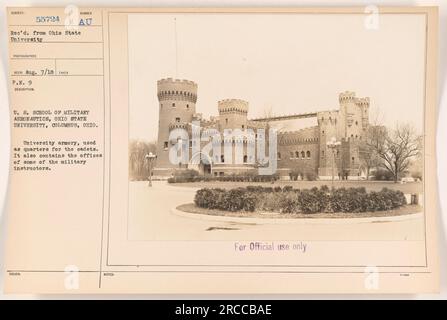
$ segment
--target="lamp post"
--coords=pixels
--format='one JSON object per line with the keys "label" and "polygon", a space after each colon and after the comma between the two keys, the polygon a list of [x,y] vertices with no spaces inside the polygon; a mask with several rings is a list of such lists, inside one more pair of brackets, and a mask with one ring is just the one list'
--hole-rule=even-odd
{"label": "lamp post", "polygon": [[151,152],[148,152],[150,153],[145,155],[145,160],[148,161],[149,173],[149,182],[148,186],[151,187],[152,187],[152,164],[154,160],[158,157]]}
{"label": "lamp post", "polygon": [[332,188],[334,188],[334,180],[335,162],[336,152],[338,147],[341,145],[340,141],[336,141],[336,139],[337,138],[333,137],[327,143],[327,147],[332,150],[333,157],[332,166]]}

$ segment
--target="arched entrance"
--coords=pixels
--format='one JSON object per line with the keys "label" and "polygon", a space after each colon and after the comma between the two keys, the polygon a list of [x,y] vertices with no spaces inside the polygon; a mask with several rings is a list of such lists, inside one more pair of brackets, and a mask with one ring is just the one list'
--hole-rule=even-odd
{"label": "arched entrance", "polygon": [[212,171],[212,161],[209,155],[208,155],[204,153],[200,152],[198,153],[197,153],[192,156],[190,162],[189,160],[188,168],[191,169],[198,171],[200,175],[210,175]]}

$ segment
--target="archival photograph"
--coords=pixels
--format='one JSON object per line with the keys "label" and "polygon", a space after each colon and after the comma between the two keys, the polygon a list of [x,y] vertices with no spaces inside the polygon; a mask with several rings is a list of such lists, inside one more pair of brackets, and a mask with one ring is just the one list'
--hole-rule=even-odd
{"label": "archival photograph", "polygon": [[127,240],[223,240],[424,241],[424,149],[426,22],[425,15],[383,14],[377,17],[372,14],[229,14],[129,14],[128,20],[129,106]]}

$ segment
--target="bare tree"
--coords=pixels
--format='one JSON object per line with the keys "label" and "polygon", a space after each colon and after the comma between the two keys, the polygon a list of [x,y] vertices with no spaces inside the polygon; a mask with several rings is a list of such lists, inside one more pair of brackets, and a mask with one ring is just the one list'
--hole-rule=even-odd
{"label": "bare tree", "polygon": [[382,130],[380,126],[369,126],[367,130],[365,139],[365,143],[362,143],[359,147],[359,157],[366,170],[366,179],[369,180],[370,173],[372,169],[376,169],[381,163],[381,159],[376,150],[375,146],[375,142],[380,141],[380,135],[382,134]]}
{"label": "bare tree", "polygon": [[151,152],[156,154],[156,144],[152,142],[148,142],[135,140],[131,140],[129,143],[129,177],[133,180],[146,180],[148,177],[148,169],[147,164],[145,160],[145,155]]}
{"label": "bare tree", "polygon": [[397,125],[394,130],[388,130],[382,126],[371,127],[374,132],[367,144],[377,155],[381,161],[381,166],[383,167],[393,175],[395,183],[398,180],[400,175],[407,170],[413,158],[420,154],[422,147],[422,137],[416,133],[413,127],[407,124],[405,125]]}

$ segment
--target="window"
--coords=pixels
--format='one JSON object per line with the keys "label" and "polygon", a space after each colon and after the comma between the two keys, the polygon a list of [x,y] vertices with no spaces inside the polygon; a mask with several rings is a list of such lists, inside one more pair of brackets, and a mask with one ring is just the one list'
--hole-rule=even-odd
{"label": "window", "polygon": [[355,121],[355,125],[358,125],[358,121]]}
{"label": "window", "polygon": [[245,129],[245,127],[246,126],[242,125],[242,129]]}
{"label": "window", "polygon": [[175,121],[178,123],[180,122],[180,117],[176,117]]}
{"label": "window", "polygon": [[163,104],[160,104],[160,108],[162,109],[163,108]]}
{"label": "window", "polygon": [[324,157],[324,153],[325,153],[323,149],[322,151],[322,157]]}
{"label": "window", "polygon": [[186,108],[189,109],[189,104],[186,104]]}
{"label": "window", "polygon": [[301,153],[301,157],[304,158],[305,158],[305,153],[303,150]]}
{"label": "window", "polygon": [[354,163],[355,162],[355,158],[353,156],[352,158],[352,162]]}
{"label": "window", "polygon": [[193,142],[191,139],[189,142],[189,147],[192,148]]}
{"label": "window", "polygon": [[280,160],[281,160],[281,154],[279,151],[277,154],[277,159]]}
{"label": "window", "polygon": [[295,157],[298,158],[299,158],[299,153],[297,150],[295,153]]}
{"label": "window", "polygon": [[293,159],[294,157],[294,153],[292,152],[290,152],[290,158]]}
{"label": "window", "polygon": [[322,132],[323,136],[325,133],[324,129]]}
{"label": "window", "polygon": [[311,155],[310,151],[307,151],[306,154],[307,158],[310,158],[311,156]]}
{"label": "window", "polygon": [[228,118],[226,118],[225,121],[226,124],[228,124]]}
{"label": "window", "polygon": [[247,155],[244,155],[243,160],[244,163],[247,163],[248,159]]}
{"label": "window", "polygon": [[175,103],[172,103],[172,107],[175,107],[176,106]]}
{"label": "window", "polygon": [[168,141],[165,141],[164,144],[164,149],[167,149],[168,147]]}
{"label": "window", "polygon": [[224,155],[221,155],[221,163],[222,163],[226,162],[224,160]]}

